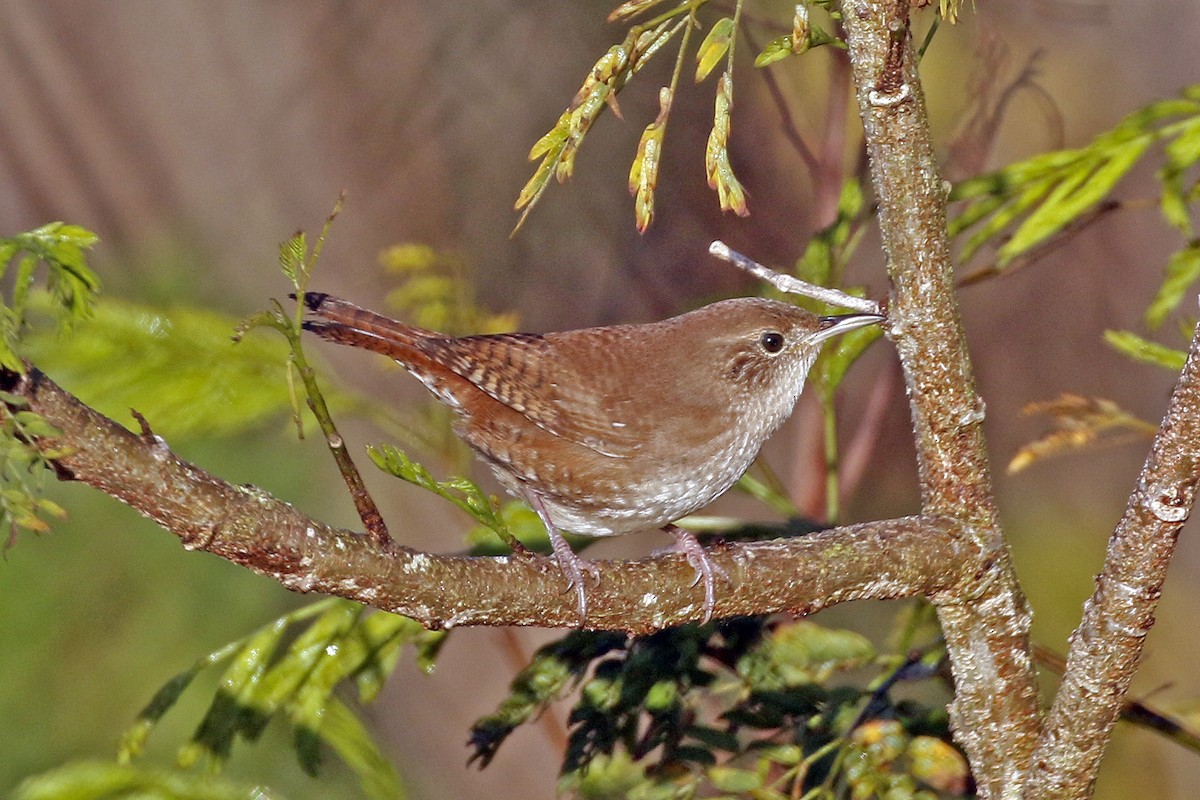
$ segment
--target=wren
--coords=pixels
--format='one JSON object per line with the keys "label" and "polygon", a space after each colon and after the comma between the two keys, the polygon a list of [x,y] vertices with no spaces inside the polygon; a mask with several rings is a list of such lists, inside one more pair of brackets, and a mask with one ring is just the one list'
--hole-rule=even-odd
{"label": "wren", "polygon": [[328,341],[365,348],[396,360],[456,413],[455,432],[490,466],[506,490],[528,501],[545,525],[559,566],[576,595],[581,624],[586,620],[587,600],[582,571],[600,576],[594,564],[575,555],[560,530],[596,537],[660,528],[671,534],[704,585],[705,621],[714,612],[716,566],[693,535],[671,523],[702,508],[729,489],[750,466],[766,440],[791,413],[822,343],[832,336],[884,320],[876,313],[821,317],[790,304],[759,298],[727,299],[663,321],[539,334],[517,333],[452,337],[387,318],[326,294],[307,293],[303,300],[315,318],[303,326]]}

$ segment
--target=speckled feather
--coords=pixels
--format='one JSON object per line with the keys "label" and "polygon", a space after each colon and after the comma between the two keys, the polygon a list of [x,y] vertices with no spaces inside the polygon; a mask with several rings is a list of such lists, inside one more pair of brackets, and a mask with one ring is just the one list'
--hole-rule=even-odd
{"label": "speckled feather", "polygon": [[[789,304],[757,298],[726,300],[664,321],[540,334],[508,334],[450,337],[395,321],[326,295],[308,294],[305,303],[318,318],[305,326],[328,340],[373,350],[397,360],[457,413],[456,432],[490,465],[507,490],[530,499],[546,521],[561,564],[579,593],[581,617],[586,612],[578,564],[552,527],[596,537],[664,526],[699,509],[727,490],[751,464],[764,441],[789,416],[823,340],[836,333],[876,321],[878,317],[821,318]],[[706,606],[711,613],[713,569],[695,540],[680,531],[675,534],[706,583]],[[766,335],[779,336],[779,350],[766,346]]]}
{"label": "speckled feather", "polygon": [[727,489],[751,463],[763,441],[790,413],[818,347],[788,347],[773,356],[762,351],[759,341],[765,330],[778,330],[791,342],[818,331],[820,318],[793,306],[752,297],[725,301],[661,322],[549,333],[447,337],[375,315],[336,298],[326,298],[314,311],[327,321],[309,326],[326,339],[373,349],[397,360],[459,413],[458,433],[491,465],[508,488],[517,490],[512,479],[538,487],[559,526],[582,534],[605,535],[661,526],[702,507]]}

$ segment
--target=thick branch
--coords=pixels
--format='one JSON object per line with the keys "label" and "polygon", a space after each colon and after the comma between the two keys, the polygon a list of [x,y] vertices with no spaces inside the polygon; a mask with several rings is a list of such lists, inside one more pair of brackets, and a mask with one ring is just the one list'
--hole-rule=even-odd
{"label": "thick branch", "polygon": [[1200,478],[1200,326],[1160,428],[1123,516],[1110,540],[1106,562],[1096,581],[1095,592],[1085,605],[1083,619],[1071,638],[1065,674],[1035,753],[1034,768],[1026,796],[1034,798],[1090,798],[1101,759],[1139,661],[1146,636],[1154,622],[1154,613],[1179,532],[1191,512]]}
{"label": "thick branch", "polygon": [[983,434],[984,403],[977,393],[956,302],[946,222],[946,188],[939,174],[908,28],[906,0],[885,3],[849,0],[842,3],[844,24],[893,290],[889,311],[891,330],[905,373],[915,434],[924,513],[959,517],[984,536],[983,549],[996,555],[986,571],[977,574],[975,588],[938,607],[956,681],[956,696],[950,710],[955,734],[970,758],[982,797],[997,797],[1020,786],[1038,731],[1037,695],[1028,639],[1030,612],[1019,587],[996,514]]}
{"label": "thick branch", "polygon": [[[124,502],[178,536],[188,549],[204,550],[278,580],[290,590],[334,594],[417,619],[432,628],[467,624],[577,626],[579,613],[556,562],[549,558],[440,556],[384,544],[370,536],[323,525],[255,487],[234,486],[177,457],[160,437],[133,433],[78,401],[35,369],[26,376],[0,372],[0,388],[28,399],[30,408],[63,432],[61,436],[36,442],[43,451],[67,451],[54,462],[61,478],[86,483]],[[846,600],[936,596],[951,590],[964,562],[981,571],[993,558],[978,546],[979,537],[955,522],[939,518],[914,517],[845,527],[793,539],[712,547],[712,560],[729,574],[737,590],[718,591],[716,611],[720,617],[786,611],[803,614]],[[639,634],[703,617],[703,589],[694,585],[694,570],[680,554],[631,562],[602,562],[600,585],[589,589],[589,626],[618,628]]]}

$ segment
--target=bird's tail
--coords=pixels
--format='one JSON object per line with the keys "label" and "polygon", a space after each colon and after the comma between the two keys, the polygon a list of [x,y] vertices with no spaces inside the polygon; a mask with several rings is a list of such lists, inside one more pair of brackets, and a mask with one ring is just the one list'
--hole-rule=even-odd
{"label": "bird's tail", "polygon": [[357,306],[345,300],[323,293],[305,293],[303,297],[305,306],[317,318],[303,321],[304,328],[331,342],[364,348],[387,356],[406,364],[423,358],[421,342],[441,337],[436,333],[400,322]]}

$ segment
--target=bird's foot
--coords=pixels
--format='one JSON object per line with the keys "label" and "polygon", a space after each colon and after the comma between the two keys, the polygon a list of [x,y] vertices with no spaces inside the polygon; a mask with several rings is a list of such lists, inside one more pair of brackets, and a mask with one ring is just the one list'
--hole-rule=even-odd
{"label": "bird's foot", "polygon": [[551,518],[540,496],[529,487],[523,487],[523,492],[528,502],[544,524],[550,539],[556,560],[568,583],[566,591],[575,590],[581,627],[585,624],[587,607],[585,586],[582,573],[585,569],[592,575],[594,582],[598,583],[600,578],[600,570],[593,562],[581,558],[576,555],[561,534]]}
{"label": "bird's foot", "polygon": [[710,558],[706,550],[691,532],[689,532],[672,524],[663,527],[675,540],[675,548],[684,554],[689,564],[694,568],[696,575],[691,585],[695,586],[703,580],[705,593],[704,609],[706,613],[701,623],[706,623],[711,620],[715,609],[715,581],[717,574],[732,584],[732,580],[727,572]]}
{"label": "bird's foot", "polygon": [[598,583],[600,578],[600,571],[594,562],[582,558],[575,554],[563,537],[556,531],[552,531],[550,537],[557,562],[568,582],[566,591],[575,590],[579,612],[580,626],[585,624],[587,607],[585,583],[583,574],[585,570],[591,574],[594,583]]}

